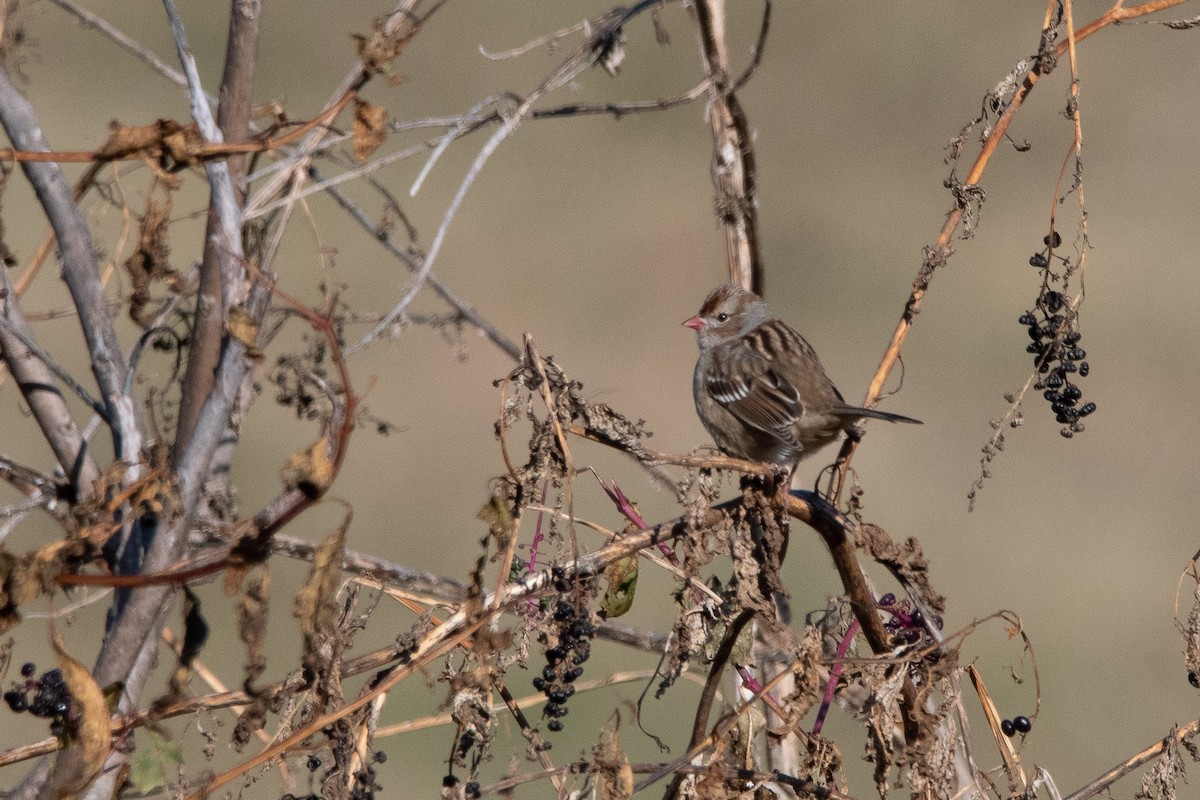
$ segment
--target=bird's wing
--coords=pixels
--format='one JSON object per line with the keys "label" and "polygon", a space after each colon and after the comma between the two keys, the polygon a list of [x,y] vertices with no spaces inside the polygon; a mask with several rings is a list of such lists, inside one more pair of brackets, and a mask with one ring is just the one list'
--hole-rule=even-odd
{"label": "bird's wing", "polygon": [[796,388],[773,369],[768,359],[748,347],[731,347],[718,358],[714,358],[705,387],[710,396],[747,425],[765,431],[793,447],[801,447],[794,431],[794,422],[804,414],[804,408]]}

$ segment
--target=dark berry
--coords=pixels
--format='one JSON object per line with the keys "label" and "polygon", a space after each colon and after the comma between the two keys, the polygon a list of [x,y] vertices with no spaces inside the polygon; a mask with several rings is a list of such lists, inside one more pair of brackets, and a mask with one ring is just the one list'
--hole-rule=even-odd
{"label": "dark berry", "polygon": [[387,758],[386,752],[382,751],[376,751],[373,757],[375,762],[381,764],[386,762]]}
{"label": "dark berry", "polygon": [[1052,233],[1044,237],[1043,242],[1047,245],[1053,248],[1056,248],[1060,246],[1062,242],[1061,237],[1057,231],[1052,231]]}
{"label": "dark berry", "polygon": [[562,661],[565,655],[565,652],[561,646],[548,649],[545,654],[548,664],[552,666],[557,664]]}
{"label": "dark berry", "polygon": [[311,754],[308,758],[306,762],[307,769],[311,772],[316,772],[321,767],[322,763],[321,759],[316,754]]}
{"label": "dark berry", "polygon": [[920,632],[914,629],[909,629],[904,632],[903,639],[909,644],[914,644],[918,642],[921,636]]}
{"label": "dark berry", "polygon": [[1019,324],[1025,326],[1032,326],[1036,325],[1036,317],[1031,313],[1027,312],[1017,319]]}
{"label": "dark berry", "polygon": [[1095,402],[1088,402],[1078,410],[1078,414],[1081,418],[1094,413],[1097,407]]}
{"label": "dark berry", "polygon": [[944,623],[944,619],[939,615],[935,614],[931,617],[934,628],[939,631],[943,629]]}
{"label": "dark berry", "polygon": [[547,665],[543,670],[542,677],[547,681],[552,681],[555,679],[556,675],[555,669],[551,666]]}
{"label": "dark berry", "polygon": [[1029,261],[1030,265],[1036,268],[1046,268],[1049,262],[1046,256],[1040,253],[1036,253],[1030,257]]}
{"label": "dark berry", "polygon": [[1006,719],[1001,721],[1000,725],[1001,729],[1005,736],[1010,737],[1014,736],[1016,730],[1014,724],[1011,720]]}
{"label": "dark berry", "polygon": [[1041,346],[1036,342],[1032,342],[1027,345],[1026,351],[1027,353],[1036,354],[1041,352]]}
{"label": "dark berry", "polygon": [[560,720],[556,719],[552,719],[547,722],[547,727],[549,731],[554,732],[561,732],[563,729],[563,724]]}
{"label": "dark berry", "polygon": [[532,684],[536,690],[543,691],[547,688],[547,681],[540,676],[533,678]]}
{"label": "dark berry", "polygon": [[548,693],[549,700],[557,704],[565,703],[569,696],[564,689],[556,689]]}
{"label": "dark berry", "polygon": [[1191,685],[1195,688],[1200,689],[1200,676],[1198,676],[1196,672],[1188,670],[1188,680]]}
{"label": "dark berry", "polygon": [[1075,347],[1070,352],[1070,357],[1074,360],[1078,361],[1086,358],[1086,352],[1083,348]]}
{"label": "dark berry", "polygon": [[1028,717],[1021,715],[1013,717],[1012,724],[1016,731],[1024,734],[1030,732],[1032,728],[1032,722]]}
{"label": "dark berry", "polygon": [[1044,398],[1048,401],[1052,403],[1056,403],[1061,399],[1061,395],[1059,392],[1052,389],[1047,389],[1044,393]]}
{"label": "dark berry", "polygon": [[576,667],[566,671],[563,675],[563,681],[567,683],[572,683],[583,674],[583,669],[580,667]]}
{"label": "dark berry", "polygon": [[20,669],[20,673],[23,677],[30,678],[36,671],[36,665],[32,662],[25,662]]}
{"label": "dark berry", "polygon": [[923,613],[918,609],[912,612],[910,619],[910,624],[916,627],[924,627],[924,623],[925,621]]}
{"label": "dark berry", "polygon": [[451,774],[445,775],[442,780],[442,786],[445,788],[451,788],[458,785],[459,781],[457,777]]}
{"label": "dark berry", "polygon": [[561,716],[562,707],[552,701],[544,706],[543,712],[546,717],[553,718],[557,718]]}
{"label": "dark berry", "polygon": [[480,784],[476,781],[469,781],[464,787],[464,796],[470,800],[473,800],[480,797],[481,791]]}
{"label": "dark berry", "polygon": [[1077,331],[1071,331],[1064,336],[1064,340],[1067,344],[1072,345],[1076,344],[1082,337],[1081,333]]}
{"label": "dark berry", "polygon": [[895,604],[896,600],[896,596],[892,593],[887,593],[879,599],[877,604],[881,607],[889,607]]}
{"label": "dark berry", "polygon": [[17,690],[11,690],[3,693],[3,698],[13,712],[20,713],[28,709],[28,700],[25,693]]}
{"label": "dark berry", "polygon": [[1085,361],[1080,364],[1079,363],[1078,372],[1081,377],[1085,377],[1088,375],[1090,368],[1088,362]]}

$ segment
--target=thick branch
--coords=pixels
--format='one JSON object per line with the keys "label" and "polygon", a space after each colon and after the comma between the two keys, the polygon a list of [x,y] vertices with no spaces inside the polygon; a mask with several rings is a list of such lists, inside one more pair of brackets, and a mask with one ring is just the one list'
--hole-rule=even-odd
{"label": "thick branch", "polygon": [[[91,233],[73,198],[73,192],[56,163],[22,162],[22,169],[31,184],[52,226],[59,245],[62,264],[61,276],[68,286],[89,352],[91,367],[100,390],[113,436],[118,457],[131,464],[139,462],[142,440],[132,397],[125,393],[126,364],[118,341],[108,301],[101,283]],[[42,132],[32,107],[11,83],[7,71],[0,69],[0,121],[15,149],[49,152],[50,148]]]}
{"label": "thick branch", "polygon": [[[178,459],[192,436],[202,406],[213,386],[225,327],[225,281],[240,277],[223,271],[221,253],[218,243],[221,239],[219,216],[214,212],[208,218],[193,327],[191,333],[186,376],[181,387],[181,401],[175,441],[174,457]],[[232,0],[224,74],[220,90],[217,122],[224,141],[243,141],[248,137],[251,105],[257,55],[261,6],[258,0]],[[228,162],[228,180],[235,203],[240,207],[245,195],[243,184],[246,170],[245,155],[231,157]],[[214,188],[213,203],[217,203],[217,193]]]}

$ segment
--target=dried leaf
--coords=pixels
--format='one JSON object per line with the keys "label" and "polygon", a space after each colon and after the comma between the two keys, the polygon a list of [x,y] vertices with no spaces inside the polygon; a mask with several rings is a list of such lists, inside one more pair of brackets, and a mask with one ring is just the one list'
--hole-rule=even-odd
{"label": "dried leaf", "polygon": [[322,437],[306,451],[293,454],[285,466],[281,478],[289,488],[297,489],[310,498],[319,496],[325,492],[331,484],[334,477],[334,466],[328,455],[329,446],[327,437]]}
{"label": "dried leaf", "polygon": [[297,594],[294,601],[293,612],[299,621],[304,640],[304,660],[306,665],[328,639],[337,635],[339,608],[337,595],[342,581],[342,564],[344,556],[345,537],[350,518],[348,513],[345,522],[324,539],[314,552],[313,564],[304,586]]}
{"label": "dried leaf", "polygon": [[162,142],[165,137],[176,134],[184,128],[178,121],[161,119],[144,126],[122,126],[115,122],[111,125],[113,132],[105,143],[96,152],[98,160],[117,159],[139,154],[154,155],[162,146]]}
{"label": "dried leaf", "polygon": [[621,748],[619,738],[620,714],[615,712],[609,722],[601,731],[599,743],[593,748],[594,764],[599,773],[598,787],[601,800],[624,800],[632,796],[634,788],[633,771],[628,757]]}
{"label": "dried leaf", "polygon": [[389,33],[385,19],[378,18],[373,21],[373,31],[369,37],[359,34],[351,34],[357,52],[363,63],[363,69],[368,73],[377,73],[385,71],[388,65],[401,51],[408,31],[407,26],[402,26]]}
{"label": "dried leaf", "polygon": [[140,225],[139,242],[134,251],[125,262],[124,266],[129,276],[133,291],[130,300],[130,317],[140,325],[144,327],[150,323],[154,314],[146,308],[152,301],[151,288],[155,281],[165,281],[171,290],[177,292],[182,289],[182,279],[170,266],[168,234],[172,205],[168,193],[167,203],[161,206],[149,198]]}
{"label": "dried leaf", "polygon": [[388,116],[385,108],[356,99],[355,106],[355,115],[352,134],[352,151],[355,158],[362,163],[386,140]]}
{"label": "dried leaf", "polygon": [[204,148],[206,143],[196,126],[192,125],[175,131],[163,136],[162,143],[170,157],[176,164],[176,168],[193,165],[199,161],[197,157]]}
{"label": "dried leaf", "polygon": [[60,757],[51,784],[50,796],[57,798],[75,798],[100,773],[110,750],[111,739],[109,709],[104,693],[87,668],[68,654],[58,632],[52,632],[52,644],[67,687],[71,695],[71,703],[78,716],[74,721],[72,742]]}
{"label": "dried leaf", "polygon": [[270,577],[267,571],[261,567],[254,570],[248,578],[238,608],[239,630],[240,636],[247,649],[247,662],[244,686],[248,692],[254,693],[253,684],[265,669],[265,634],[268,614]]}
{"label": "dried leaf", "polygon": [[257,358],[262,354],[257,345],[259,330],[258,324],[242,306],[235,306],[229,309],[226,321],[226,326],[230,334],[247,348],[247,355],[252,358]]}

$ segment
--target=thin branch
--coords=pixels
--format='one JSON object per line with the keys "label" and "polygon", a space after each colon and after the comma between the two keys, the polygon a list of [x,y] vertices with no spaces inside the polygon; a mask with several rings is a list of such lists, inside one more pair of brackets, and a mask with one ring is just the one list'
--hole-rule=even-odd
{"label": "thin branch", "polygon": [[616,35],[627,21],[659,1],[644,0],[630,9],[622,9],[610,14],[597,25],[595,33],[582,43],[544,80],[533,90],[482,147],[449,204],[416,276],[399,301],[377,326],[357,343],[346,349],[348,353],[353,353],[367,346],[391,326],[403,313],[421,290],[440,252],[450,225],[471,187],[487,162],[503,142],[512,134],[542,96],[568,83],[583,71],[599,60],[603,51],[603,45]]}
{"label": "thin branch", "polygon": [[1118,780],[1139,767],[1160,756],[1168,745],[1179,743],[1200,733],[1200,720],[1195,720],[1184,726],[1175,728],[1171,734],[1125,760],[1091,782],[1067,796],[1064,800],[1089,800],[1108,789]]}
{"label": "thin branch", "polygon": [[[85,27],[97,30],[157,72],[180,86],[186,86],[186,77],[170,66],[142,44],[118,29],[105,19],[79,6],[70,0],[49,0],[55,5],[79,19]],[[210,98],[211,102],[215,102],[215,98]]]}
{"label": "thin branch", "polygon": [[[482,333],[514,361],[519,361],[522,353],[521,348],[434,275],[430,273],[426,280],[428,285],[457,312],[462,319]],[[419,258],[398,247],[384,228],[373,220],[360,208],[351,202],[348,197],[336,188],[330,187],[327,191],[334,201],[391,254],[411,271],[419,270]],[[320,175],[314,171],[314,176],[320,181]]]}

